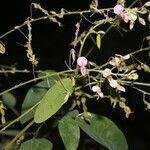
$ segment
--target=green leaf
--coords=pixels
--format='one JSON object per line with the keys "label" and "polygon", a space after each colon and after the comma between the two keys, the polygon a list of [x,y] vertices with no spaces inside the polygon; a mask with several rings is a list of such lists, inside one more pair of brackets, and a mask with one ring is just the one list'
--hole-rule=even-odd
{"label": "green leaf", "polygon": [[[22,110],[21,108],[22,115],[25,112],[41,100],[48,90],[48,89],[54,85],[57,80],[59,80],[59,77],[55,77],[57,76],[53,77],[54,76],[48,78],[47,78],[43,81],[40,82],[36,84],[31,88],[30,88],[25,97],[24,101],[22,105]],[[20,122],[23,124],[28,121],[32,118],[33,118],[34,114],[34,111],[30,112],[20,119]]]}
{"label": "green leaf", "polygon": [[68,114],[62,118],[59,122],[58,126],[60,135],[62,139],[65,146],[66,150],[76,150],[79,144],[80,136],[80,129],[76,121],[72,116],[72,114],[70,115]]}
{"label": "green leaf", "polygon": [[39,139],[37,139],[33,138],[33,139],[27,141],[21,144],[20,148],[18,149],[21,150],[51,150],[53,146],[51,142],[48,140],[43,138]]}
{"label": "green leaf", "polygon": [[97,34],[96,40],[97,46],[100,50],[101,44],[101,35],[99,34]]}
{"label": "green leaf", "polygon": [[51,86],[53,87],[49,89],[42,99],[35,112],[34,119],[36,123],[41,123],[48,119],[49,118],[59,110],[66,101],[67,101],[73,90],[72,82],[71,79],[67,78],[66,79],[62,79],[56,82],[54,86]]}
{"label": "green leaf", "polygon": [[2,95],[2,99],[4,103],[4,104],[10,108],[14,107],[16,104],[16,100],[17,102],[16,98],[12,93],[8,92],[8,93]]}
{"label": "green leaf", "polygon": [[90,123],[88,123],[84,120],[79,117],[76,119],[79,125],[84,132],[96,141],[104,146],[110,150],[128,150],[128,146],[125,137],[119,128],[109,119],[103,116],[92,114],[91,118]]}

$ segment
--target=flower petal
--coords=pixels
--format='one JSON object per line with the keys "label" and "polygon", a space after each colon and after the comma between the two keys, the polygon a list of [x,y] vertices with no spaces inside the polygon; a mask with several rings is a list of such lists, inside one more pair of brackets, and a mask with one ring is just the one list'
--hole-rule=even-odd
{"label": "flower petal", "polygon": [[119,91],[125,92],[126,90],[123,86],[119,85],[117,87],[118,92]]}
{"label": "flower petal", "polygon": [[108,78],[109,83],[112,88],[117,88],[118,84],[119,85],[116,80],[115,80],[111,77],[112,78]]}
{"label": "flower petal", "polygon": [[124,7],[123,6],[118,4],[119,5],[116,5],[113,9],[114,13],[118,15],[122,14],[122,13],[124,9]]}
{"label": "flower petal", "polygon": [[77,61],[78,66],[82,67],[80,66],[86,66],[88,62],[87,58],[85,57],[79,57],[77,60]]}
{"label": "flower petal", "polygon": [[86,67],[82,66],[80,67],[80,71],[83,77],[84,76],[87,74]]}

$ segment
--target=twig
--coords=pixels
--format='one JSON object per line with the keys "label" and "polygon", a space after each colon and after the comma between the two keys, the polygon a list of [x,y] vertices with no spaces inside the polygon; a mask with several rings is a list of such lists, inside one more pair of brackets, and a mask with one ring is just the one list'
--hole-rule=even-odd
{"label": "twig", "polygon": [[[23,24],[16,26],[11,30],[1,35],[0,38],[1,39],[5,37],[15,31],[25,26],[26,24],[27,26],[27,22],[24,22]],[[82,11],[78,11],[66,12],[65,11],[64,16],[73,15],[79,15],[84,14],[91,13],[91,10],[86,10]],[[45,16],[34,19],[32,19],[31,18],[30,23],[32,23],[42,20],[49,19],[51,17],[55,17],[58,15],[56,14],[52,14],[54,15]],[[113,8],[102,8],[104,9],[100,9],[100,11],[110,10]]]}
{"label": "twig", "polygon": [[20,137],[34,124],[34,120],[32,120],[29,124],[22,129],[11,141],[5,146],[5,149],[7,149]]}

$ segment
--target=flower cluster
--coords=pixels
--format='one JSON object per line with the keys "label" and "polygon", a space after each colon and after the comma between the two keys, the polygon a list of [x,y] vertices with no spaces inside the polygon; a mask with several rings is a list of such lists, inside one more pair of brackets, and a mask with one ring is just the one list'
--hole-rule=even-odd
{"label": "flower cluster", "polygon": [[116,67],[120,65],[120,63],[130,58],[130,55],[128,54],[124,56],[117,54],[116,53],[114,58],[113,56],[112,59],[109,63],[114,66],[116,66]]}
{"label": "flower cluster", "polygon": [[113,79],[111,70],[108,68],[107,68],[102,72],[103,76],[104,77],[108,80],[109,84],[112,88],[114,88],[118,91],[126,92],[124,91],[126,91],[124,87],[120,85],[119,84],[117,81],[118,80]]}
{"label": "flower cluster", "polygon": [[104,96],[103,92],[102,92],[100,87],[96,85],[92,87],[92,90],[94,93],[95,91],[98,97],[99,99],[99,97],[103,98]]}
{"label": "flower cluster", "polygon": [[145,20],[143,20],[145,19],[140,16],[143,15],[147,13],[149,14],[148,16],[148,20],[150,20],[150,15],[148,11],[148,7],[150,7],[150,2],[146,2],[142,7],[138,8],[137,7],[133,8],[127,8],[125,9],[123,5],[119,4],[118,4],[113,8],[113,12],[123,20],[127,23],[130,22],[130,27],[129,25],[130,30],[133,29],[134,25],[136,20],[138,19],[139,23],[145,26],[146,24]]}

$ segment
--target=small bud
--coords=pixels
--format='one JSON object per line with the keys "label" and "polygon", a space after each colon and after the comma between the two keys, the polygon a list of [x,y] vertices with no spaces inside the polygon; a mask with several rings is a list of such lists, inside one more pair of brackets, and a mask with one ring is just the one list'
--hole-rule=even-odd
{"label": "small bud", "polygon": [[139,23],[140,23],[145,26],[146,24],[145,20],[143,18],[139,17],[138,20],[139,18]]}

